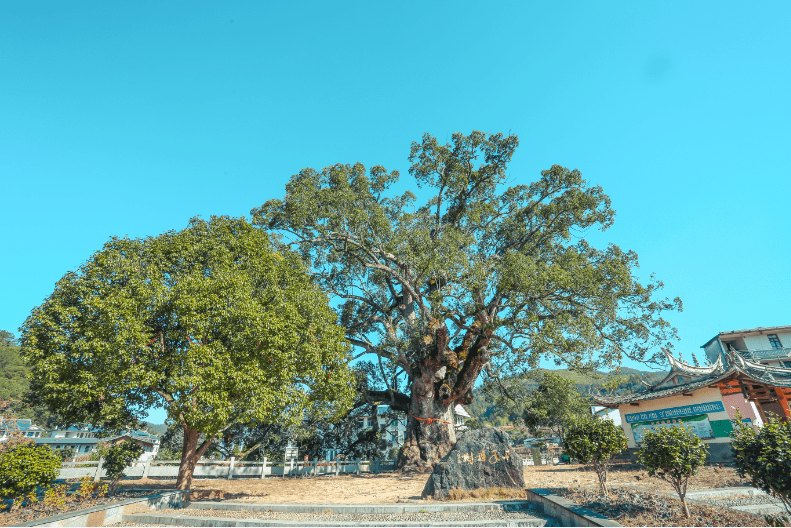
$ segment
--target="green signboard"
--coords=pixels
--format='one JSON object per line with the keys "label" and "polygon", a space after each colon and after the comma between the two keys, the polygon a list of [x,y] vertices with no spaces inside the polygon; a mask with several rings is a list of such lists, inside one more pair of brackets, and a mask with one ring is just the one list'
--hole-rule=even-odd
{"label": "green signboard", "polygon": [[707,415],[698,415],[678,417],[668,419],[637,422],[631,424],[634,437],[636,443],[641,443],[647,431],[656,431],[663,428],[679,426],[688,428],[697,436],[704,439],[708,439],[715,438],[714,431]]}

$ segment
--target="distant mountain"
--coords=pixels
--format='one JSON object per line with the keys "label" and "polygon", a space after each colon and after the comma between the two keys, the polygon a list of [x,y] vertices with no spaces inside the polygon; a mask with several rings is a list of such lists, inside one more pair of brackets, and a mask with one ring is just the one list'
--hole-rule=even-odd
{"label": "distant mountain", "polygon": [[159,436],[162,436],[167,430],[167,425],[163,424],[155,424],[148,422],[143,422],[144,425],[150,428],[153,432]]}
{"label": "distant mountain", "polygon": [[[488,394],[482,386],[473,390],[474,401],[468,407],[473,417],[498,425],[504,425],[506,421],[511,422],[518,421],[517,415],[521,416],[520,403],[514,404],[508,403],[508,409],[501,407],[496,401],[499,392],[495,389]],[[627,367],[620,367],[621,382],[615,390],[615,394],[627,394],[646,390],[641,381],[649,384],[656,383],[666,376],[668,372],[643,371]],[[539,369],[543,371],[550,371],[573,381],[581,394],[589,394],[598,392],[603,385],[615,375],[615,371],[607,373],[601,372],[582,373],[565,369]],[[519,393],[529,394],[538,387],[538,382],[533,379],[512,379],[502,381],[506,384],[515,383],[520,387]]]}
{"label": "distant mountain", "polygon": [[[621,367],[620,371],[622,375],[631,375],[631,374],[650,377],[661,376],[662,378],[667,375],[668,372],[664,371],[659,372],[657,371],[643,371],[627,367]],[[614,374],[616,371],[612,371],[608,374]]]}

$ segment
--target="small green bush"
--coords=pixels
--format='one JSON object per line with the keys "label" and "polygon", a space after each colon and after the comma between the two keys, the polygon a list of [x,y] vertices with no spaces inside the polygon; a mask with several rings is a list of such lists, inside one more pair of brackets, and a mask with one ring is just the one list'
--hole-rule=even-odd
{"label": "small green bush", "polygon": [[31,492],[35,492],[38,487],[48,487],[58,477],[62,464],[60,457],[46,446],[21,445],[0,455],[0,496],[14,499],[15,506],[19,498]]}
{"label": "small green bush", "polygon": [[59,457],[62,461],[66,461],[70,459],[75,455],[76,451],[73,447],[57,449],[53,450]]}
{"label": "small green bush", "polygon": [[142,454],[143,448],[136,442],[127,440],[108,449],[104,457],[104,462],[103,467],[106,471],[107,477],[111,479],[110,486],[111,493],[116,491],[119,482],[123,476],[123,471],[135,460]]}
{"label": "small green bush", "polygon": [[735,428],[731,435],[735,466],[740,477],[749,476],[753,485],[762,490],[779,498],[784,504],[787,511],[791,511],[791,441],[791,424],[784,422],[776,417],[772,417],[757,433],[752,426],[743,423],[739,420],[735,421]]}
{"label": "small green bush", "polygon": [[678,494],[686,517],[691,517],[685,500],[687,489],[688,479],[697,473],[699,467],[704,465],[708,450],[706,444],[696,435],[686,428],[676,426],[647,432],[637,455],[638,461],[647,468],[649,476],[661,479],[671,484]]}
{"label": "small green bush", "polygon": [[608,494],[606,483],[608,467],[610,458],[627,447],[627,440],[621,427],[616,425],[612,420],[590,416],[577,419],[567,428],[565,442],[565,451],[567,455],[577,459],[582,463],[593,465],[596,471],[602,492],[606,495]]}

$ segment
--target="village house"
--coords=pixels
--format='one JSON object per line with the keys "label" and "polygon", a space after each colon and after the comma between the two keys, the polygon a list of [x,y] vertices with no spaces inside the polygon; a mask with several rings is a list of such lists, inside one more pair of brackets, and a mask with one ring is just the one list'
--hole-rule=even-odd
{"label": "village house", "polygon": [[790,417],[789,400],[791,396],[791,326],[774,327],[722,332],[702,345],[709,362],[708,366],[693,366],[677,359],[665,350],[671,369],[665,378],[637,393],[620,396],[594,396],[595,402],[604,407],[618,410],[629,447],[632,452],[639,446],[646,432],[677,425],[687,426],[708,444],[710,462],[726,462],[731,460],[730,434],[733,430],[733,422],[738,419],[756,427],[762,426],[770,415],[786,420]]}
{"label": "village house", "polygon": [[28,419],[4,418],[0,418],[0,442],[5,441],[11,434],[18,433],[27,438],[40,438],[46,434],[46,430],[32,423],[32,420]]}
{"label": "village house", "polygon": [[157,436],[141,430],[129,430],[122,434],[104,437],[97,437],[96,432],[89,428],[76,428],[72,427],[67,429],[58,429],[52,432],[50,436],[35,439],[36,445],[47,445],[53,449],[64,449],[71,448],[75,450],[75,456],[83,456],[89,454],[101,443],[109,443],[116,444],[128,440],[135,441],[143,447],[143,452],[138,460],[143,461],[156,456],[160,442]]}

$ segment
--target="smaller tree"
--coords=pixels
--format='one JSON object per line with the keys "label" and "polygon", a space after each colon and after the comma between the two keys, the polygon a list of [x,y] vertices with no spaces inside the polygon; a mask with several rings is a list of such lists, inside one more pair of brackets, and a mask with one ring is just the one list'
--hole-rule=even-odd
{"label": "smaller tree", "polygon": [[611,457],[626,448],[627,444],[626,438],[621,427],[617,426],[612,420],[590,416],[582,418],[571,424],[566,433],[565,444],[566,454],[577,459],[584,464],[593,465],[596,471],[602,493],[609,495],[606,483],[609,463]]}
{"label": "smaller tree", "polygon": [[20,506],[20,498],[36,490],[39,486],[48,487],[58,476],[62,463],[59,456],[46,446],[20,445],[13,449],[3,452],[0,456],[0,496],[13,499],[12,511]]}
{"label": "smaller tree", "polygon": [[734,430],[731,434],[735,465],[740,477],[749,476],[752,485],[779,498],[783,503],[787,511],[791,511],[791,424],[772,416],[768,421],[757,433],[754,428],[741,422],[741,416],[736,417]]}
{"label": "smaller tree", "polygon": [[124,471],[128,466],[142,454],[143,448],[136,442],[127,440],[109,448],[104,456],[104,462],[103,467],[106,471],[107,476],[110,478],[110,492],[115,493]]}
{"label": "smaller tree", "polygon": [[688,481],[691,476],[696,474],[698,470],[705,462],[708,451],[706,444],[687,428],[675,426],[647,432],[637,455],[638,461],[647,467],[649,476],[659,478],[671,484],[678,494],[686,517],[690,517],[689,511],[685,499]]}
{"label": "smaller tree", "polygon": [[67,461],[73,457],[76,453],[75,449],[71,447],[56,449],[54,451],[59,457],[63,462]]}
{"label": "smaller tree", "polygon": [[542,375],[538,387],[530,396],[526,402],[524,413],[524,422],[530,432],[538,437],[538,428],[543,427],[548,427],[564,442],[566,428],[579,418],[590,414],[590,404],[589,399],[581,395],[577,390],[573,381],[552,372],[546,371]]}

